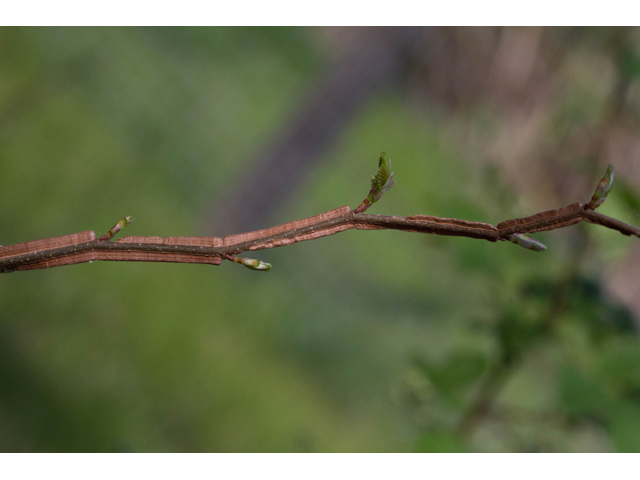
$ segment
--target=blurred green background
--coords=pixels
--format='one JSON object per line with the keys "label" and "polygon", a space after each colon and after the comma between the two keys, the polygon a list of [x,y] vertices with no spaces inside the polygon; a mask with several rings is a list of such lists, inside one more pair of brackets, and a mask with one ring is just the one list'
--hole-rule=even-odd
{"label": "blurred green background", "polygon": [[[597,226],[581,225],[536,235],[549,249],[539,254],[508,244],[389,231],[351,231],[254,255],[275,265],[269,273],[256,273],[226,261],[222,266],[101,262],[0,276],[0,451],[640,451],[640,241]],[[381,150],[392,158],[397,183],[368,213],[405,215],[426,214],[494,223],[589,199],[609,162],[617,168],[614,189],[600,211],[637,226],[640,222],[640,32],[635,29],[446,28],[404,29],[348,28],[0,28],[0,245],[90,230],[102,235],[124,214],[137,216],[125,235],[223,235],[281,224],[348,204],[354,209],[365,197]]]}

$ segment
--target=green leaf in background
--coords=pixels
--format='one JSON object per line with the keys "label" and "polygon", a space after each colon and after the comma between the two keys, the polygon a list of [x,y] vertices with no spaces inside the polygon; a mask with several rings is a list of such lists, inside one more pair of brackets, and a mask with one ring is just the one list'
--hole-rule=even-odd
{"label": "green leaf in background", "polygon": [[416,447],[416,452],[433,453],[463,453],[467,450],[464,444],[451,431],[442,429],[429,429],[418,441]]}
{"label": "green leaf in background", "polygon": [[637,192],[629,183],[622,179],[617,180],[616,193],[619,198],[621,203],[627,206],[630,211],[635,214],[636,218],[640,218],[640,196]]}
{"label": "green leaf in background", "polygon": [[597,372],[601,381],[612,388],[617,394],[622,395],[629,394],[636,398],[640,396],[640,346],[634,337],[628,336],[626,337],[615,337],[609,340],[604,347],[602,352],[597,357],[598,361]]}
{"label": "green leaf in background", "polygon": [[632,80],[640,76],[640,57],[637,52],[629,48],[626,48],[622,56],[622,64],[621,69],[623,74],[628,78]]}
{"label": "green leaf in background", "polygon": [[607,420],[609,415],[609,410],[612,404],[612,399],[606,392],[601,384],[595,379],[591,378],[574,368],[568,366],[562,369],[560,377],[560,397],[561,403],[566,412],[572,415],[585,416],[589,416],[597,419],[602,422]]}
{"label": "green leaf in background", "polygon": [[611,419],[610,430],[612,439],[618,452],[636,453],[640,451],[640,410],[638,403],[620,402],[611,411]]}
{"label": "green leaf in background", "polygon": [[461,395],[487,370],[488,362],[485,355],[479,352],[459,351],[447,357],[442,363],[430,362],[423,360],[416,360],[416,364],[430,380],[448,400],[455,404],[460,404],[462,399]]}
{"label": "green leaf in background", "polygon": [[531,345],[540,339],[541,333],[539,324],[535,323],[528,319],[522,314],[517,311],[502,318],[496,327],[497,336],[502,352],[503,359],[506,363],[510,363],[519,358],[524,351]]}

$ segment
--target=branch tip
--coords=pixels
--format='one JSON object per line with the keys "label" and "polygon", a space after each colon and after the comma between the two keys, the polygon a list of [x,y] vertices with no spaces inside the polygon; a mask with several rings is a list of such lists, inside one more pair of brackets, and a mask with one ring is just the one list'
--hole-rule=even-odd
{"label": "branch tip", "polygon": [[367,198],[356,209],[353,213],[362,213],[370,207],[374,203],[380,199],[383,193],[387,191],[394,185],[395,181],[393,178],[394,174],[391,170],[391,159],[387,156],[385,152],[381,152],[379,159],[379,167],[376,175],[372,176],[371,189]]}
{"label": "branch tip", "polygon": [[586,207],[587,209],[594,210],[604,202],[613,185],[614,175],[614,168],[610,163],[603,177],[596,188],[594,194],[589,202]]}

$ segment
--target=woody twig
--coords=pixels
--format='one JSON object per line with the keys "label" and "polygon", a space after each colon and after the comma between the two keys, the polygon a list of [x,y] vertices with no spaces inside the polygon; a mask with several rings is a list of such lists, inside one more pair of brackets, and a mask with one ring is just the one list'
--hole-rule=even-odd
{"label": "woody twig", "polygon": [[371,215],[362,213],[381,197],[394,183],[390,159],[383,153],[380,158],[378,173],[373,179],[371,191],[363,203],[355,210],[345,206],[311,217],[262,230],[222,237],[180,237],[128,236],[115,241],[110,240],[117,232],[131,222],[132,217],[124,217],[105,235],[97,239],[95,233],[91,231],[0,247],[0,273],[24,270],[41,269],[99,260],[108,261],[133,261],[191,263],[219,265],[225,259],[242,264],[254,270],[269,270],[272,265],[258,260],[236,257],[239,253],[278,247],[335,234],[349,229],[370,230],[389,229],[438,235],[466,237],[491,241],[509,241],[534,251],[541,251],[547,248],[528,234],[562,228],[584,221],[616,230],[625,235],[640,237],[640,229],[594,211],[606,198],[613,184],[613,167],[609,167],[589,203],[583,204],[577,202],[559,209],[550,210],[527,217],[504,221],[496,226],[486,223],[424,215],[400,216]]}

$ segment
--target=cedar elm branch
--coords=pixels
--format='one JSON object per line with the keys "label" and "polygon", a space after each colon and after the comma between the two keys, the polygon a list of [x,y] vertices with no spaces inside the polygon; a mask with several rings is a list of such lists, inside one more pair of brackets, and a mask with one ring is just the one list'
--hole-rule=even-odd
{"label": "cedar elm branch", "polygon": [[640,237],[640,229],[594,211],[605,199],[613,184],[613,167],[609,166],[589,203],[583,204],[577,202],[561,208],[542,212],[528,217],[508,220],[495,226],[487,223],[422,215],[404,216],[368,215],[363,212],[379,199],[394,183],[390,159],[382,152],[377,173],[372,180],[372,187],[366,199],[354,211],[345,206],[303,219],[266,229],[221,237],[182,237],[128,236],[115,241],[109,239],[132,221],[133,217],[124,217],[104,236],[97,238],[93,231],[88,231],[0,247],[0,273],[24,270],[41,269],[100,260],[109,261],[132,261],[193,263],[219,265],[224,258],[256,270],[269,270],[271,265],[259,260],[237,257],[239,253],[282,246],[330,235],[349,229],[369,230],[390,229],[439,235],[466,237],[491,241],[509,241],[535,251],[541,251],[547,248],[528,234],[565,227],[584,221],[616,230],[625,235]]}

